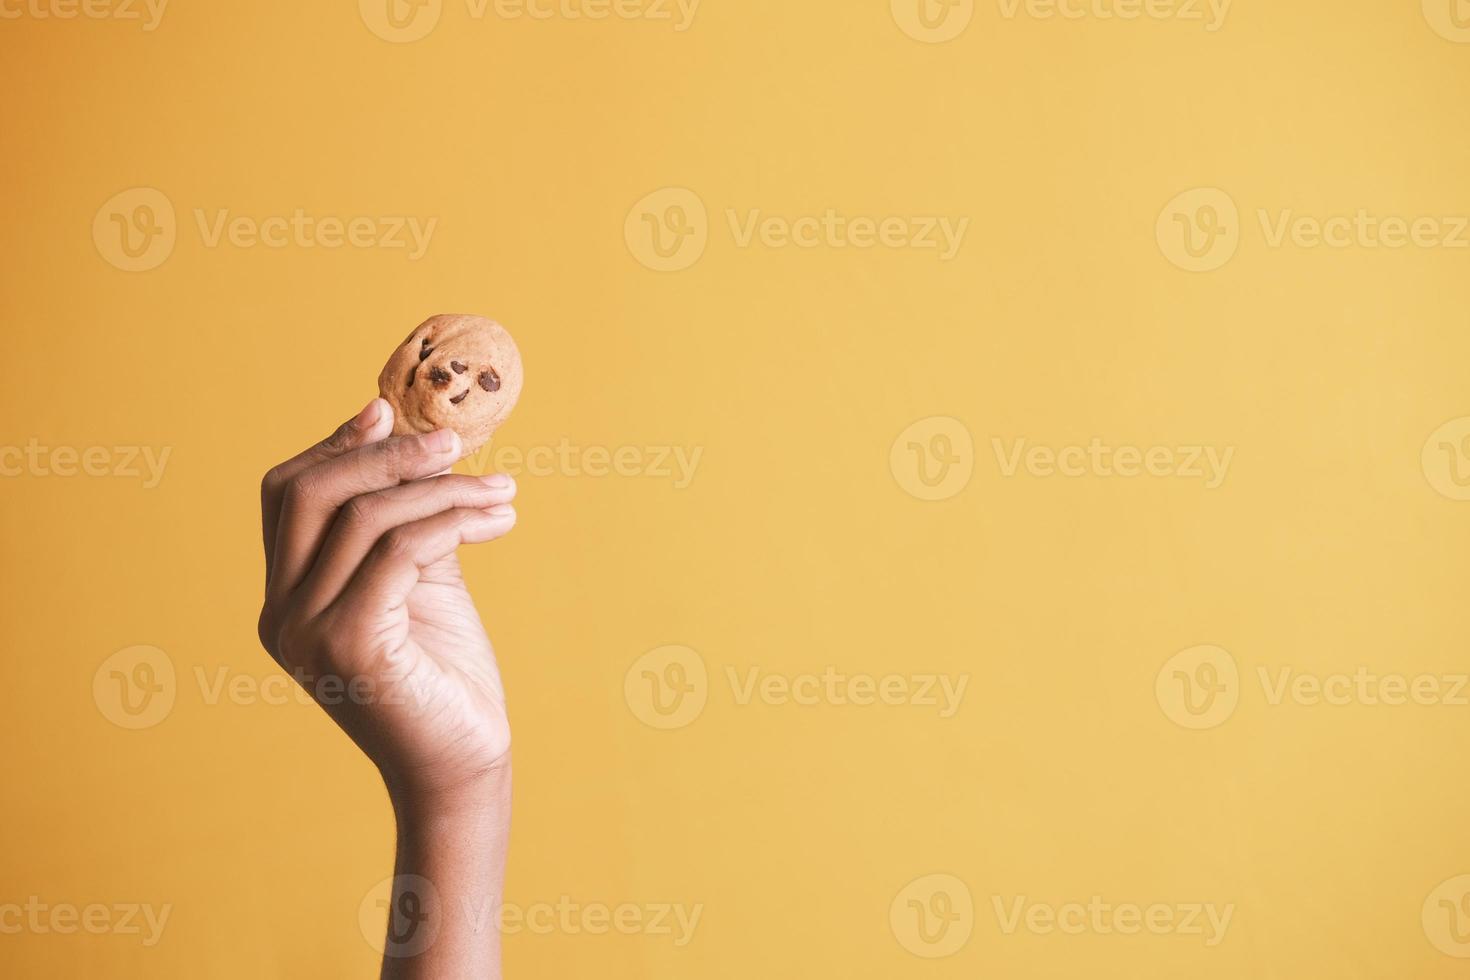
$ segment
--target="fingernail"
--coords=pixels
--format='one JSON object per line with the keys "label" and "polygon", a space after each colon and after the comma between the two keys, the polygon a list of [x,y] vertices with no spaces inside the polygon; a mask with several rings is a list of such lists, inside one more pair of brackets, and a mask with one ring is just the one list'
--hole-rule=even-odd
{"label": "fingernail", "polygon": [[513,516],[515,512],[513,506],[509,504],[498,504],[487,509],[486,513],[492,517],[500,518]]}
{"label": "fingernail", "polygon": [[424,447],[433,453],[444,453],[452,450],[457,452],[460,444],[458,434],[450,429],[439,429],[422,437]]}
{"label": "fingernail", "polygon": [[513,481],[509,476],[497,473],[482,478],[484,483],[489,487],[495,489],[508,489],[513,485]]}

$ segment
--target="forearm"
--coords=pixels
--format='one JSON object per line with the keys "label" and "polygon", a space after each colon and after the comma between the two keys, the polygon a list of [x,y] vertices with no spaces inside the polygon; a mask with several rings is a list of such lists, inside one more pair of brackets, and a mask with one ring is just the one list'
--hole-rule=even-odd
{"label": "forearm", "polygon": [[422,980],[426,978],[500,978],[500,913],[510,816],[510,768],[507,764],[473,785],[446,796],[421,797],[410,793],[393,793],[398,830],[394,888],[381,976],[387,980]]}

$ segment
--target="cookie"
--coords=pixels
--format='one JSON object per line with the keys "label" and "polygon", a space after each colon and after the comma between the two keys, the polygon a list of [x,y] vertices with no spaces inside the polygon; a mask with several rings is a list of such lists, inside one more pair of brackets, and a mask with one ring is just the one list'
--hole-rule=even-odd
{"label": "cookie", "polygon": [[381,396],[394,408],[394,435],[429,432],[450,427],[460,436],[465,456],[483,447],[514,408],[522,389],[523,371],[519,352],[509,332],[488,318],[467,314],[440,314],[426,320],[394,351],[377,379]]}

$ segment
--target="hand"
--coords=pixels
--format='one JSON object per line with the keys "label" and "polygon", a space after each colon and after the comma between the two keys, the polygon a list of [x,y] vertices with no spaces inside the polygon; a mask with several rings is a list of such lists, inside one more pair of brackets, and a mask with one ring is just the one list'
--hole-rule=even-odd
{"label": "hand", "polygon": [[405,921],[388,923],[383,978],[499,977],[500,932],[471,920],[462,910],[500,907],[509,819],[509,734],[503,692],[493,652],[461,576],[455,548],[500,537],[514,526],[514,482],[502,475],[478,478],[447,473],[462,449],[451,430],[394,438],[392,409],[378,398],[326,440],[272,469],[261,483],[267,582],[258,631],[263,644],[379,767],[394,805],[399,834],[391,910],[415,909]]}
{"label": "hand", "polygon": [[392,438],[392,408],[377,398],[325,440],[270,470],[262,482],[262,509],[267,581],[258,634],[267,651],[296,677],[381,771],[396,807],[475,796],[475,787],[507,767],[510,738],[502,686],[490,643],[463,582],[455,551],[458,545],[491,541],[509,532],[515,524],[514,483],[508,476],[471,477],[446,472],[462,453],[458,436],[450,430]]}

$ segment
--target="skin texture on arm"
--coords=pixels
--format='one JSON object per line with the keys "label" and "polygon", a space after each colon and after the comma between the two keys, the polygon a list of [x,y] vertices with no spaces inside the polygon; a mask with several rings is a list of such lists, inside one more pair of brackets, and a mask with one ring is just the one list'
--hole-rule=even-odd
{"label": "skin texture on arm", "polygon": [[471,477],[448,473],[462,446],[452,430],[392,438],[392,410],[377,398],[328,438],[272,469],[262,481],[262,519],[267,578],[258,634],[275,660],[305,684],[321,706],[379,768],[398,822],[394,890],[387,919],[383,977],[500,977],[497,913],[501,902],[510,808],[510,736],[501,681],[491,645],[461,576],[455,549],[508,534],[515,523],[515,483],[507,476]]}
{"label": "skin texture on arm", "polygon": [[500,933],[497,920],[502,896],[510,810],[510,775],[508,761],[504,769],[454,801],[438,798],[421,803],[394,800],[398,829],[393,894],[390,907],[382,978],[500,977]]}

